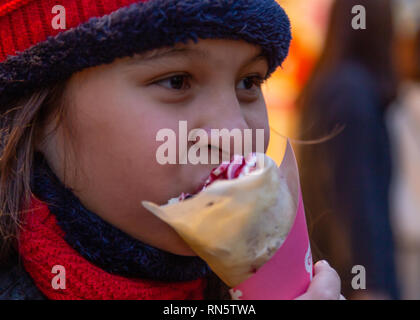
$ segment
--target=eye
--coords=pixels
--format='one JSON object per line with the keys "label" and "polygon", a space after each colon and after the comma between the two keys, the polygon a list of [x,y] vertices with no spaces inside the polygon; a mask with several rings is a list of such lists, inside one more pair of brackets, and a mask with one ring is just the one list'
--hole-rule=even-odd
{"label": "eye", "polygon": [[264,82],[264,78],[260,76],[248,76],[239,82],[238,87],[238,89],[245,90],[250,90],[254,88],[254,87],[261,88],[261,87]]}
{"label": "eye", "polygon": [[154,82],[154,84],[159,85],[168,89],[173,90],[185,90],[191,88],[190,79],[191,81],[191,76],[186,74],[177,74],[179,75],[174,75],[158,81]]}

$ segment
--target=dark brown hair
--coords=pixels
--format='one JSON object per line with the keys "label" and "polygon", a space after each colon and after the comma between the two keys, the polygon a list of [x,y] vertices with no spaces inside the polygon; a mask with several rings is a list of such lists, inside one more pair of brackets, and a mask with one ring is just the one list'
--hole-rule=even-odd
{"label": "dark brown hair", "polygon": [[414,64],[413,77],[416,81],[420,82],[420,27],[416,34],[414,41],[414,50],[413,59]]}
{"label": "dark brown hair", "polygon": [[[344,61],[349,60],[357,61],[370,71],[378,85],[381,97],[386,105],[395,98],[397,89],[397,78],[393,60],[393,50],[394,28],[392,16],[392,0],[336,0],[332,6],[327,34],[323,51],[311,77],[306,85],[300,98],[300,104],[306,106],[305,97],[310,97],[313,93],[314,87],[319,80],[324,78],[328,73]],[[355,16],[351,9],[357,5],[362,5],[366,11],[366,29],[353,29],[352,25],[352,21]]]}
{"label": "dark brown hair", "polygon": [[40,133],[47,119],[53,116],[60,118],[65,110],[60,102],[64,89],[64,84],[59,84],[50,88],[40,90],[27,97],[14,100],[8,106],[1,106],[0,125],[0,265],[7,263],[16,245],[17,235],[21,222],[19,217],[21,212],[28,204],[31,194],[30,181],[33,156]]}

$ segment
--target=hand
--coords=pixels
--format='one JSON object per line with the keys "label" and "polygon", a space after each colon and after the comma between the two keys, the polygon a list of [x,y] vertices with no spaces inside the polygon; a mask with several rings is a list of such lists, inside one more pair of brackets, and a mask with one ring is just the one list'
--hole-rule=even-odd
{"label": "hand", "polygon": [[296,300],[347,300],[340,294],[341,290],[341,281],[336,271],[324,260],[316,263],[314,267],[315,271],[314,277],[306,293],[297,298]]}

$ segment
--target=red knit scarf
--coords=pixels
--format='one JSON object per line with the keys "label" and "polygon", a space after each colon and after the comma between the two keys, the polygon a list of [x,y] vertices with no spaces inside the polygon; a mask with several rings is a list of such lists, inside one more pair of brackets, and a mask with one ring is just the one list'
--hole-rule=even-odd
{"label": "red knit scarf", "polygon": [[[147,300],[151,299],[164,300],[196,300],[203,299],[203,293],[207,280],[202,279],[186,282],[169,283],[138,279],[130,279],[108,273],[88,261],[70,246],[64,239],[64,233],[57,224],[55,216],[49,212],[48,206],[33,197],[30,209],[24,213],[22,229],[19,238],[19,251],[25,268],[32,278],[37,286],[48,299],[89,300]],[[58,275],[52,271],[54,265],[64,266],[65,270],[65,289],[53,289],[52,279]]]}

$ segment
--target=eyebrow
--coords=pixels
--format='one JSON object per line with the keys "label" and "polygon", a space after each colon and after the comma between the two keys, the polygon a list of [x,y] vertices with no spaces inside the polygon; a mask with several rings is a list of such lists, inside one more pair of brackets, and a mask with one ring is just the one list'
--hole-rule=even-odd
{"label": "eyebrow", "polygon": [[260,61],[261,60],[267,60],[268,63],[267,56],[265,53],[261,52],[259,54],[249,60],[247,60],[247,61],[244,65],[244,67],[256,62]]}
{"label": "eyebrow", "polygon": [[195,56],[202,59],[208,59],[208,54],[206,51],[188,48],[169,48],[167,49],[158,49],[142,55],[136,55],[127,61],[127,64],[131,65],[135,64],[139,64],[151,62],[163,58],[176,57]]}
{"label": "eyebrow", "polygon": [[[126,61],[128,66],[134,65],[143,64],[151,62],[164,58],[168,58],[191,57],[208,60],[209,56],[208,51],[192,48],[178,48],[173,48],[157,49],[144,54],[135,55],[130,59]],[[257,62],[261,60],[267,60],[266,54],[261,51],[260,53],[245,62],[241,68],[245,68],[251,64]]]}

